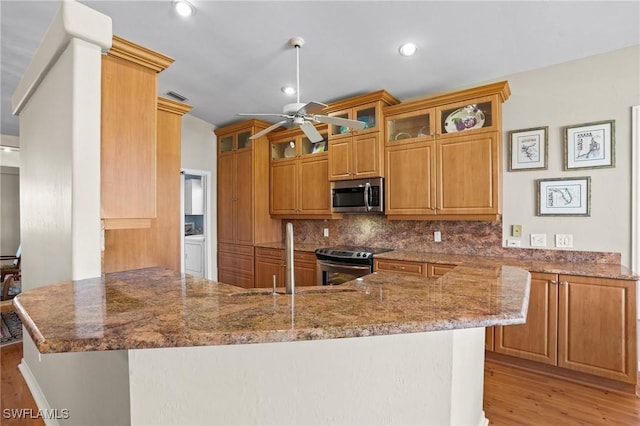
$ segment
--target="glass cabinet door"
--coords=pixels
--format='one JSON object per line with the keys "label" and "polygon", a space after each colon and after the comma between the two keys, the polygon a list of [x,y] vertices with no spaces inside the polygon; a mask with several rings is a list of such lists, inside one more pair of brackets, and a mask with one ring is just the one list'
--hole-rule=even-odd
{"label": "glass cabinet door", "polygon": [[301,155],[317,154],[327,152],[328,148],[327,136],[328,136],[326,132],[320,132],[324,140],[316,143],[312,143],[306,136],[302,137],[301,142]]}
{"label": "glass cabinet door", "polygon": [[376,112],[377,108],[374,106],[365,106],[364,108],[356,109],[354,115],[353,119],[363,122],[365,124],[365,128],[362,130],[376,129],[378,125],[376,118]]}
{"label": "glass cabinet door", "polygon": [[296,140],[294,138],[273,142],[271,146],[271,159],[274,160],[293,158],[295,158],[297,154],[296,147]]}
{"label": "glass cabinet door", "polygon": [[[350,129],[348,127],[339,125],[331,124],[329,127],[329,131],[331,136],[349,135]],[[350,119],[348,110],[344,110],[346,111],[341,111],[329,114],[330,116],[335,117],[346,119]]]}
{"label": "glass cabinet door", "polygon": [[242,132],[238,133],[237,138],[237,149],[251,148],[251,144],[252,140],[250,139],[251,135],[251,131],[245,131],[247,132]]}
{"label": "glass cabinet door", "polygon": [[445,106],[438,108],[438,122],[440,135],[456,134],[477,130],[493,130],[497,125],[496,121],[497,115],[497,101],[493,96],[476,99],[472,102],[461,102]]}
{"label": "glass cabinet door", "polygon": [[386,145],[390,145],[402,143],[419,138],[432,138],[434,133],[433,124],[434,110],[426,110],[424,111],[407,113],[388,117],[387,120]]}
{"label": "glass cabinet door", "polygon": [[234,138],[233,135],[226,135],[228,136],[223,136],[220,138],[219,145],[220,153],[231,152],[233,149],[233,142]]}

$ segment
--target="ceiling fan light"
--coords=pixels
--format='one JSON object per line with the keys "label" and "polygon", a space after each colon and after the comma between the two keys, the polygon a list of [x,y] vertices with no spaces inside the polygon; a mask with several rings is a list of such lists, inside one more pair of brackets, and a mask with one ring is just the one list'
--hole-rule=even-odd
{"label": "ceiling fan light", "polygon": [[417,49],[417,46],[413,43],[405,43],[399,47],[399,51],[400,55],[405,56],[412,56],[416,53]]}
{"label": "ceiling fan light", "polygon": [[296,94],[296,90],[294,87],[290,86],[283,86],[281,89],[282,92],[287,95],[292,95]]}
{"label": "ceiling fan light", "polygon": [[188,17],[192,15],[193,15],[195,9],[194,8],[188,1],[184,0],[178,0],[174,1],[173,6],[175,10],[178,14],[179,15],[183,17]]}

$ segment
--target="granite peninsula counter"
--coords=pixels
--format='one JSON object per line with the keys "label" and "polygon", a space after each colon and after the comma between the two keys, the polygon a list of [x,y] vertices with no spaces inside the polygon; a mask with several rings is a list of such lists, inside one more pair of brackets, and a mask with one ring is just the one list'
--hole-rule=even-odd
{"label": "granite peninsula counter", "polygon": [[151,268],[108,274],[104,277],[55,284],[26,291],[13,300],[18,313],[40,352],[47,353],[240,344],[329,339],[456,329],[524,323],[528,301],[529,272],[514,267],[490,265],[472,267],[461,266],[438,280],[383,272],[371,274],[361,280],[334,287],[298,287],[296,296],[283,294],[269,295],[265,289],[245,289],[182,274],[160,268]]}
{"label": "granite peninsula counter", "polygon": [[[112,423],[137,425],[160,424],[450,424],[487,425],[483,409],[484,348],[485,326],[525,323],[530,283],[530,273],[517,267],[493,265],[460,266],[438,280],[381,272],[335,287],[303,287],[294,295],[271,295],[263,289],[245,289],[156,268],[114,273],[99,278],[60,283],[25,291],[13,302],[31,338],[25,337],[25,349],[41,351],[36,367],[61,384],[76,376],[72,393],[64,387],[50,389],[61,407],[90,407],[97,417],[108,418]],[[25,378],[30,377],[29,365],[20,364]],[[105,409],[105,401],[120,408],[116,412]]]}

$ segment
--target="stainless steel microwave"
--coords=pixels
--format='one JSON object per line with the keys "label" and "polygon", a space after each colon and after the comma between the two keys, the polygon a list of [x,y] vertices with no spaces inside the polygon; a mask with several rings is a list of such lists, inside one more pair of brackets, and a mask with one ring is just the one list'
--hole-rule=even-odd
{"label": "stainless steel microwave", "polygon": [[332,211],[340,213],[384,213],[384,178],[372,178],[370,179],[363,179],[343,181],[336,181],[331,184]]}

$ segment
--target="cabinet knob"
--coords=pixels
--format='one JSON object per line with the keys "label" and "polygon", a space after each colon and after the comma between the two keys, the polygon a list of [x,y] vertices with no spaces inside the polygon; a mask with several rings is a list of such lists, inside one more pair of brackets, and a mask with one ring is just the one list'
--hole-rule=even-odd
{"label": "cabinet knob", "polygon": [[551,280],[550,279],[549,284],[553,285],[557,285],[558,283],[559,282],[555,280]]}
{"label": "cabinet knob", "polygon": [[562,281],[561,280],[560,285],[564,285],[562,286],[567,285],[568,285],[568,282],[566,281]]}

